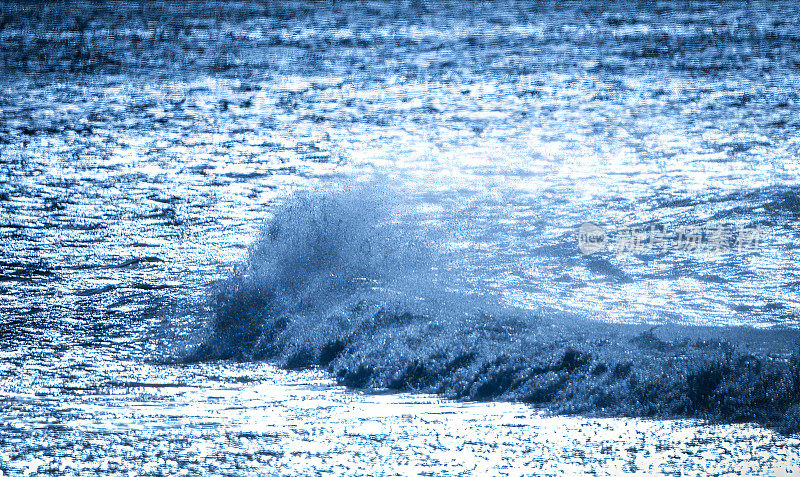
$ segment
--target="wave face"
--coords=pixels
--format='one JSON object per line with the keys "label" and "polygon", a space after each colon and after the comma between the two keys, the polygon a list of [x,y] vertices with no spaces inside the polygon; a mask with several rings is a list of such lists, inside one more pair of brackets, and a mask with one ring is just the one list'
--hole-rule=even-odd
{"label": "wave face", "polygon": [[[393,199],[389,189],[372,186],[352,186],[297,194],[280,207],[233,276],[216,286],[212,305],[213,317],[208,335],[185,359],[189,361],[220,359],[252,360],[269,359],[288,369],[320,367],[332,372],[340,384],[361,388],[433,392],[457,399],[522,401],[542,405],[559,412],[641,416],[700,417],[722,422],[755,421],[789,432],[800,431],[800,355],[787,353],[797,335],[759,335],[763,342],[783,344],[761,353],[738,352],[735,332],[723,340],[719,331],[679,328],[658,334],[644,326],[595,322],[574,317],[503,308],[492,296],[455,291],[442,247],[444,234],[410,224],[417,205]],[[742,334],[752,342],[758,332],[751,330]]]}

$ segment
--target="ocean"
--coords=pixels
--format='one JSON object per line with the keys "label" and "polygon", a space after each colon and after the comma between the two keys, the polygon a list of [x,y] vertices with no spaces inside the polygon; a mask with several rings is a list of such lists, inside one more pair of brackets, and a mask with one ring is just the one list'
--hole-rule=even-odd
{"label": "ocean", "polygon": [[800,359],[797,349],[800,269],[796,254],[800,233],[800,34],[798,8],[794,2],[389,2],[4,2],[0,12],[0,475],[201,475],[554,475],[558,474],[779,475],[800,470]]}

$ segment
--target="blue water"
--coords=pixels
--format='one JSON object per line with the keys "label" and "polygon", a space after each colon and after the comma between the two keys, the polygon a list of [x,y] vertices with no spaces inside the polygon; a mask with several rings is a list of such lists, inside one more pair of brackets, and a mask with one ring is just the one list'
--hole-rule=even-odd
{"label": "blue water", "polygon": [[[346,221],[335,248],[340,275],[312,274],[314,281],[346,278],[372,296],[434,297],[467,296],[480,306],[508,306],[548,315],[585,317],[610,322],[797,328],[800,303],[800,171],[798,167],[800,16],[792,2],[658,2],[625,9],[603,2],[536,6],[513,2],[437,5],[338,2],[330,9],[299,4],[204,3],[197,11],[157,2],[147,8],[11,4],[2,5],[0,104],[0,402],[4,415],[0,436],[4,448],[22,460],[69,440],[70,432],[94,435],[59,412],[75,397],[133,392],[129,399],[147,400],[148,388],[135,386],[139,364],[201,342],[207,334],[215,285],[236,273],[277,211],[310,191],[328,191],[362,182],[373,184],[367,191],[339,197]],[[589,220],[610,231],[631,225],[761,227],[762,241],[756,251],[621,253],[610,249],[587,257],[578,248],[578,227]],[[308,245],[304,218],[286,221],[297,242]],[[42,441],[33,442],[15,429],[27,429],[44,418]],[[328,295],[315,302],[311,285],[305,299],[321,310],[342,305]],[[158,370],[183,383],[193,381],[179,366]],[[264,257],[265,274],[286,262],[279,254]],[[74,411],[91,415],[91,397]],[[207,389],[209,374],[200,370],[200,388]],[[464,305],[441,305],[454,315]],[[285,257],[303,256],[288,248]]]}

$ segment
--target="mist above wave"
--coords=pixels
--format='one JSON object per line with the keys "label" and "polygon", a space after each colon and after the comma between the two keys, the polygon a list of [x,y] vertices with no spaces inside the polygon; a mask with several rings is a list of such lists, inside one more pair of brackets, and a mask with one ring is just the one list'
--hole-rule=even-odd
{"label": "mist above wave", "polygon": [[194,353],[196,357],[215,358],[255,359],[275,356],[282,336],[323,336],[322,328],[336,327],[369,309],[402,309],[407,312],[430,313],[432,307],[438,307],[436,315],[462,311],[469,298],[463,294],[454,300],[443,279],[447,269],[441,249],[443,231],[407,220],[416,213],[416,205],[385,184],[350,184],[296,193],[282,204],[251,247],[246,261],[238,266],[232,276],[216,287],[212,301],[213,319],[210,338]]}

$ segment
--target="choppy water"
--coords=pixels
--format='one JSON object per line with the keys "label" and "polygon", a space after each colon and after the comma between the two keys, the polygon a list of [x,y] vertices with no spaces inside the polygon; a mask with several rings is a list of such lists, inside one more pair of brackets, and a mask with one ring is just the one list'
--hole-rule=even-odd
{"label": "choppy water", "polygon": [[22,394],[5,396],[2,459],[6,473],[104,474],[191,475],[210,473],[217,475],[491,475],[656,475],[788,475],[800,466],[800,440],[780,438],[754,426],[701,426],[687,421],[647,421],[545,416],[523,405],[507,403],[455,403],[424,395],[387,394],[368,395],[346,391],[318,373],[279,371],[267,364],[235,365],[228,363],[167,370],[142,367],[115,370],[116,383],[76,383],[48,391],[50,400]]}
{"label": "choppy water", "polygon": [[[279,200],[295,190],[377,175],[399,186],[396,193],[415,205],[414,223],[446,231],[458,288],[499,296],[514,305],[586,315],[608,321],[797,327],[800,277],[796,253],[800,202],[797,6],[790,3],[694,4],[666,2],[623,12],[603,3],[532,9],[518,4],[429,6],[427,12],[369,1],[356,7],[339,2],[332,10],[292,4],[209,3],[194,12],[172,6],[76,7],[3,5],[0,153],[0,322],[3,473],[14,473],[35,459],[66,466],[63,454],[94,469],[122,472],[161,453],[174,455],[151,472],[182,466],[178,453],[193,452],[193,464],[204,470],[312,469],[352,473],[365,451],[389,470],[404,464],[439,471],[471,469],[469,463],[447,464],[458,445],[480,447],[474,466],[530,466],[514,435],[532,426],[543,436],[558,426],[612,426],[612,440],[628,441],[626,424],[665,438],[668,444],[644,443],[649,452],[694,452],[671,429],[732,448],[716,461],[724,471],[752,458],[759,473],[769,474],[771,456],[749,456],[753,446],[737,428],[695,428],[683,423],[635,423],[631,421],[536,420],[534,411],[518,406],[469,406],[404,396],[361,396],[334,388],[293,386],[304,378],[262,365],[142,366],[141,362],[182,336],[190,338],[200,329],[210,283],[229,274]],[[590,220],[610,229],[634,224],[762,226],[764,240],[758,252],[581,255],[576,243],[577,226]],[[621,466],[633,458],[623,445],[574,447],[590,431],[576,430],[546,449],[565,449],[573,463],[588,469],[604,455]],[[348,434],[347,428],[373,425],[356,410],[385,402],[402,434]],[[521,414],[528,427],[492,427],[482,445],[431,437],[457,428],[469,435],[487,419],[508,419]],[[748,427],[758,437],[797,462],[797,444]],[[322,450],[278,451],[277,445],[298,446],[304,440],[285,432],[289,421]],[[690,473],[713,459],[687,453],[674,464]],[[426,449],[404,459],[390,444],[407,438]],[[172,301],[183,304],[180,314],[166,311]],[[541,439],[525,435],[528,446],[542,446]],[[275,393],[290,396],[274,404]]]}

